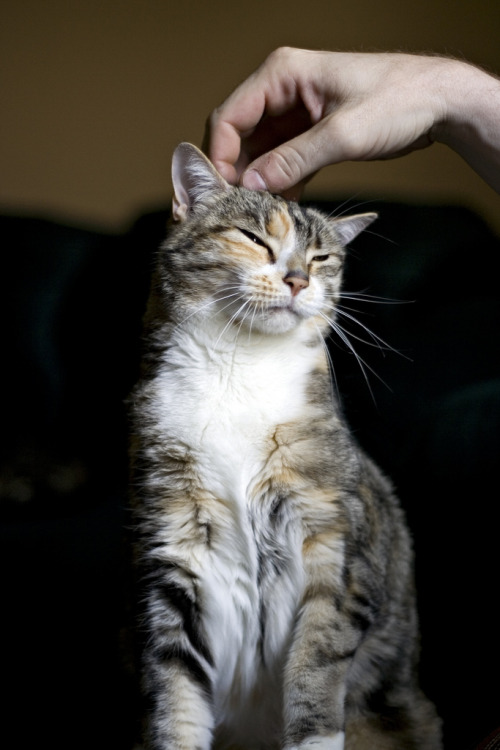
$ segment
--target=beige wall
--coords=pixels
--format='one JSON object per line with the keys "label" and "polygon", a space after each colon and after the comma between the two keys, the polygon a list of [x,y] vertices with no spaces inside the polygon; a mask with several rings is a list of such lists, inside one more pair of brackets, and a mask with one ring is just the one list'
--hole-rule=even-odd
{"label": "beige wall", "polygon": [[[282,44],[328,49],[436,51],[465,57],[500,74],[500,0],[301,0],[254,0],[240,3],[233,0],[174,0],[6,0],[2,5],[0,32],[1,127],[0,150],[0,208],[61,215],[71,220],[97,222],[111,229],[122,228],[134,214],[170,200],[170,154],[179,140],[191,140],[199,145],[207,113],[274,48]],[[500,231],[499,198],[456,156],[443,147],[435,146],[426,151],[389,163],[347,164],[326,169],[309,186],[308,195],[342,195],[461,202],[480,210]]]}

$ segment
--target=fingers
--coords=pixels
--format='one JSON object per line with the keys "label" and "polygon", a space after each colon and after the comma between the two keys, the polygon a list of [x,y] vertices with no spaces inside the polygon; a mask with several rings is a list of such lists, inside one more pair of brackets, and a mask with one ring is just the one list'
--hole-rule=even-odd
{"label": "fingers", "polygon": [[295,198],[295,194],[300,195],[301,189],[307,179],[315,170],[309,166],[296,146],[292,141],[271,151],[254,161],[248,170],[243,173],[240,182],[245,187],[256,190],[265,190]]}
{"label": "fingers", "polygon": [[324,53],[282,48],[273,52],[256,71],[233,92],[224,103],[213,112],[207,122],[205,148],[215,167],[232,184],[241,184],[252,189],[267,189],[291,198],[299,197],[307,181],[322,167],[330,163],[330,151],[325,124],[322,120],[326,83],[321,81],[325,74],[326,59]]}
{"label": "fingers", "polygon": [[251,162],[240,178],[241,185],[251,189],[267,189],[273,192],[295,199],[299,197],[306,183],[323,167],[341,160],[343,156],[343,151],[340,143],[336,142],[333,136],[331,119],[327,118],[321,121],[303,133],[280,145]]}
{"label": "fingers", "polygon": [[221,106],[214,110],[207,121],[204,140],[204,149],[216,168],[232,185],[237,183],[240,175],[248,163],[241,148],[243,138],[251,134],[265,113],[266,101],[265,89],[257,85],[255,80],[256,74],[253,74],[230,95]]}
{"label": "fingers", "polygon": [[214,126],[214,120],[216,115],[215,111],[207,121],[202,146],[203,151],[207,154],[219,173],[231,184],[237,184],[243,167],[237,170],[236,165],[239,157],[241,140],[240,136],[236,129],[228,123],[223,122]]}
{"label": "fingers", "polygon": [[[220,121],[213,130],[213,121],[208,127],[209,134],[207,150],[214,165],[226,180],[233,184],[241,184],[245,187],[255,190],[269,190],[295,200],[299,198],[305,185],[319,169],[342,159],[345,154],[342,139],[332,140],[332,124],[329,117],[308,128],[301,126],[299,135],[288,139],[282,136],[282,131],[278,128],[273,139],[271,126],[266,122],[267,133],[263,134],[254,126],[258,147],[253,146],[252,138],[253,130],[247,138],[243,138],[233,124]],[[294,122],[296,127],[290,128],[292,135],[297,128],[300,118],[296,117]],[[224,158],[218,157],[219,152]]]}
{"label": "fingers", "polygon": [[386,159],[429,145],[428,133],[436,120],[436,62],[416,55],[327,53],[283,48],[276,51],[213,112],[208,122],[206,144],[207,153],[220,173],[232,184],[241,184],[251,189],[265,189],[291,197],[299,196],[305,183],[322,167],[344,161]]}
{"label": "fingers", "polygon": [[231,184],[237,184],[240,176],[248,163],[241,151],[241,134],[236,124],[226,121],[217,122],[218,113],[216,109],[207,121],[203,143],[203,149],[221,175]]}
{"label": "fingers", "polygon": [[251,161],[262,154],[306,129],[311,123],[311,117],[301,98],[297,85],[298,56],[302,59],[300,51],[283,48],[274,51],[250,77],[236,88],[232,94],[210,115],[206,126],[204,146],[214,165],[226,179],[234,184]]}

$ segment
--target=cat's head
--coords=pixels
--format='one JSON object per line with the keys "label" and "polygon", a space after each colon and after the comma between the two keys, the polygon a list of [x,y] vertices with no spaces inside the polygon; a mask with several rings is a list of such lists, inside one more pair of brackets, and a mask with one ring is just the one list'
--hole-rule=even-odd
{"label": "cat's head", "polygon": [[167,273],[172,286],[183,290],[182,302],[184,308],[191,306],[194,315],[197,307],[205,316],[220,315],[234,326],[270,334],[284,333],[306,322],[322,329],[334,317],[339,293],[346,245],[376,218],[376,214],[368,213],[339,218],[330,218],[311,208],[303,207],[266,192],[253,191],[229,185],[203,154],[193,145],[182,142],[173,153],[172,176],[174,192],[172,212],[173,230],[165,245]]}

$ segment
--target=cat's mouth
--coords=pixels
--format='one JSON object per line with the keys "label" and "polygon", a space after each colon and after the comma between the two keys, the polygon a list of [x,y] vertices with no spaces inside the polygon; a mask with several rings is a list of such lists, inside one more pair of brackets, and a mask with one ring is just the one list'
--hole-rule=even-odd
{"label": "cat's mouth", "polygon": [[279,304],[271,304],[260,310],[260,314],[253,317],[253,324],[258,328],[269,333],[281,333],[296,327],[304,317],[293,303],[293,300]]}
{"label": "cat's mouth", "polygon": [[299,305],[294,297],[292,299],[284,301],[280,303],[269,304],[266,308],[266,312],[271,315],[290,314],[299,319],[303,319],[310,316],[309,306]]}
{"label": "cat's mouth", "polygon": [[271,305],[267,306],[267,312],[273,313],[274,312],[281,312],[286,311],[290,312],[294,314],[298,314],[294,308],[291,302],[283,304]]}
{"label": "cat's mouth", "polygon": [[224,295],[221,299],[225,313],[238,328],[242,326],[251,330],[272,334],[281,333],[294,329],[303,321],[311,316],[314,312],[310,305],[304,304],[304,300],[300,300],[297,296],[288,298],[284,295],[245,294],[228,304],[224,304]]}
{"label": "cat's mouth", "polygon": [[292,300],[288,302],[284,302],[280,304],[271,304],[265,307],[262,312],[263,317],[271,320],[281,318],[288,319],[292,321],[298,322],[302,317],[296,306],[294,305]]}

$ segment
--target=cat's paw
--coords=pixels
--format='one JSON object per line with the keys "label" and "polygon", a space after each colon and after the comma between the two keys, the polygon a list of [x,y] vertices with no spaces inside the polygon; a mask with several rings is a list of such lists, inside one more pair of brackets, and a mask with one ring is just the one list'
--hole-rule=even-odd
{"label": "cat's paw", "polygon": [[287,750],[344,750],[345,735],[344,732],[338,732],[333,735],[309,737],[298,744],[287,748]]}

